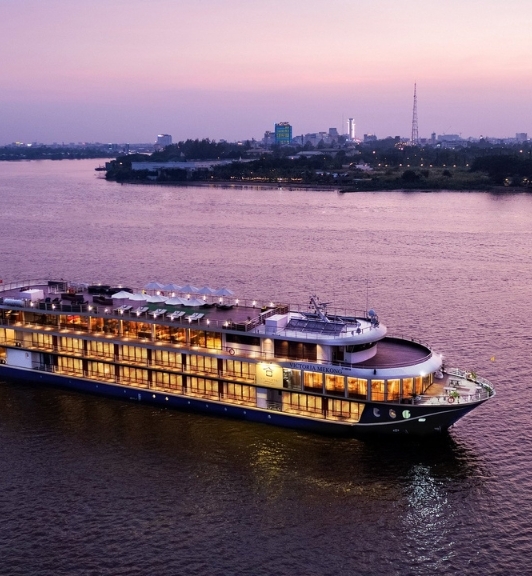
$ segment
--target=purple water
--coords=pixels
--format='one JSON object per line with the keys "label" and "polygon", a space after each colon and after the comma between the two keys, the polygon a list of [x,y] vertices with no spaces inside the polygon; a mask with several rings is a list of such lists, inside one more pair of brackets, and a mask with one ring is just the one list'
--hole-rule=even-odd
{"label": "purple water", "polygon": [[229,287],[242,296],[304,303],[312,292],[341,306],[374,307],[391,333],[415,336],[445,353],[448,365],[477,371],[496,385],[497,397],[462,419],[444,440],[422,443],[360,442],[135,405],[50,388],[1,382],[0,396],[0,574],[86,575],[203,574],[237,575],[464,574],[528,574],[532,547],[532,435],[529,422],[532,403],[529,317],[532,292],[532,196],[524,194],[379,192],[340,195],[335,192],[119,185],[97,178],[94,161],[0,163],[0,276],[5,282],[41,276],[142,286],[151,280]]}

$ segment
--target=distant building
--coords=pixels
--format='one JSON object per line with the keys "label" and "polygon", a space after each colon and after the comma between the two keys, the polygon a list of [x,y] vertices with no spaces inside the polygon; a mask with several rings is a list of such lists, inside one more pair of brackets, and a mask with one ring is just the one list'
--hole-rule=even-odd
{"label": "distant building", "polygon": [[438,141],[441,142],[458,142],[462,140],[461,136],[457,134],[446,134],[442,135],[438,135]]}
{"label": "distant building", "polygon": [[337,128],[329,128],[328,134],[330,138],[335,139],[336,139],[340,136],[339,135]]}
{"label": "distant building", "polygon": [[373,142],[377,141],[377,136],[374,134],[364,134],[363,137],[363,141],[366,142]]}
{"label": "distant building", "polygon": [[158,148],[163,148],[172,144],[172,136],[168,134],[159,134],[157,137],[156,146],[160,147]]}
{"label": "distant building", "polygon": [[279,145],[289,145],[292,140],[292,126],[287,122],[275,123],[275,143]]}
{"label": "distant building", "polygon": [[527,142],[528,138],[528,137],[527,133],[516,133],[516,139],[517,143],[522,143]]}
{"label": "distant building", "polygon": [[270,131],[266,131],[263,138],[262,142],[265,147],[269,147],[274,144],[275,144],[275,132]]}
{"label": "distant building", "polygon": [[347,122],[347,135],[350,140],[353,141],[356,139],[356,127],[354,118],[349,118]]}

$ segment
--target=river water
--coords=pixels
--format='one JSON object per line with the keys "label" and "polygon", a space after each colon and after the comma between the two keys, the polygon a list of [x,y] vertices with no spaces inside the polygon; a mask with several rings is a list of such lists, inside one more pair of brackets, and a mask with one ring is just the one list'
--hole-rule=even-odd
{"label": "river water", "polygon": [[532,408],[530,304],[532,300],[532,196],[524,194],[380,192],[339,195],[335,192],[274,189],[121,185],[98,178],[94,161],[0,163],[0,277],[4,282],[42,277],[142,286],[152,280],[232,288],[239,296],[305,303],[311,292],[335,304],[357,308],[374,307],[391,333],[409,335],[428,342],[445,354],[447,365],[473,370],[495,383],[497,396],[460,421],[445,438],[404,442],[340,439],[126,403],[72,392],[0,381],[0,574],[13,575],[325,575],[526,574],[532,554],[532,434],[529,417]]}

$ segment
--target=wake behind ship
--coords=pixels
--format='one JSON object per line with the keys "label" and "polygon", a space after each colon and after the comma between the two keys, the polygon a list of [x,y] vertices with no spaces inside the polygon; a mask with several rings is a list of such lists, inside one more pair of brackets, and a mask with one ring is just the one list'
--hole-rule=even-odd
{"label": "wake behind ship", "polygon": [[307,306],[240,300],[230,291],[151,283],[142,290],[61,281],[37,280],[0,285],[0,375],[59,386],[130,400],[218,414],[248,420],[341,435],[390,434],[423,435],[445,431],[461,417],[496,394],[491,384],[474,373],[444,367],[442,356],[420,342],[390,336],[374,310],[354,311],[332,309],[313,295]]}

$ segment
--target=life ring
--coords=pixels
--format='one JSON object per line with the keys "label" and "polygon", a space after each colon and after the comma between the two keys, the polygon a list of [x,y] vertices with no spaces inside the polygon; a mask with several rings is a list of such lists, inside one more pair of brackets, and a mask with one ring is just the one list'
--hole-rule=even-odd
{"label": "life ring", "polygon": [[232,348],[228,348],[228,353],[231,355],[235,355],[235,350]]}
{"label": "life ring", "polygon": [[455,399],[455,398],[450,396],[449,398],[448,396],[448,403],[452,403],[450,404],[454,403]]}

